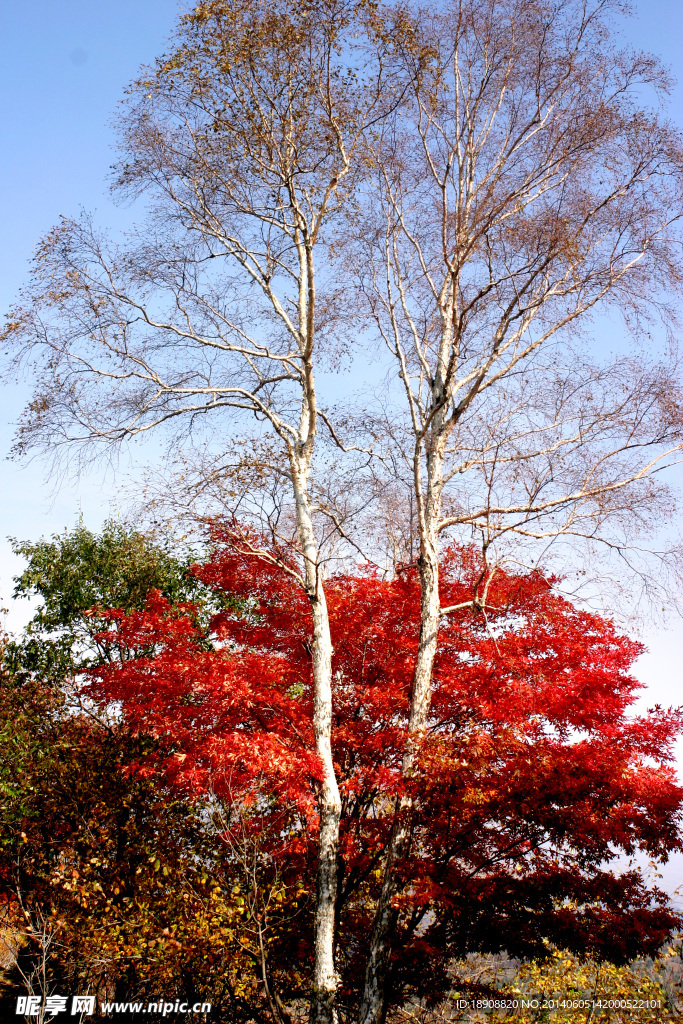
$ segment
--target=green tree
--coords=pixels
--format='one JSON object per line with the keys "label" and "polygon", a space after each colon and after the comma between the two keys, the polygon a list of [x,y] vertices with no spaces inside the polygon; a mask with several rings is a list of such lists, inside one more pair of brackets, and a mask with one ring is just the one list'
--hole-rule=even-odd
{"label": "green tree", "polygon": [[36,542],[12,540],[13,551],[27,560],[27,567],[15,579],[14,598],[40,599],[40,605],[21,638],[7,642],[5,655],[10,671],[27,671],[42,681],[62,682],[75,677],[92,665],[118,658],[119,653],[94,638],[105,626],[98,609],[112,608],[127,612],[143,609],[150,590],[159,590],[170,602],[195,605],[195,613],[204,623],[218,608],[217,598],[189,570],[199,553],[190,549],[178,550],[167,537],[160,542],[144,533],[109,519],[98,533],[93,533],[81,523],[74,529]]}

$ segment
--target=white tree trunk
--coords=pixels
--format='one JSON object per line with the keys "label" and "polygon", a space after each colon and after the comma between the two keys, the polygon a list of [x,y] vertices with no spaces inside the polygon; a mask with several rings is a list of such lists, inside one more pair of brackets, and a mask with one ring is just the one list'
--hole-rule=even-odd
{"label": "white tree trunk", "polygon": [[293,459],[293,475],[298,532],[304,558],[306,587],[311,606],[313,625],[312,667],[314,691],[314,727],[316,750],[322,762],[323,776],[318,795],[319,827],[317,882],[314,927],[314,962],[309,1024],[332,1024],[336,1019],[335,1003],[337,980],[334,958],[337,890],[337,873],[341,803],[332,755],[332,646],[328,613],[319,563],[319,552],[315,537],[306,485],[308,466]]}
{"label": "white tree trunk", "polygon": [[[438,546],[438,525],[440,520],[443,479],[442,443],[436,443],[430,452],[427,465],[427,485],[420,517],[420,546],[421,624],[411,698],[409,723],[402,765],[404,779],[410,776],[426,730],[431,701],[432,675],[440,617]],[[386,989],[391,953],[391,939],[397,916],[392,904],[398,888],[397,863],[409,853],[414,808],[412,798],[407,794],[400,799],[387,846],[382,887],[374,920],[359,1019],[360,1024],[383,1024],[386,1012]]]}
{"label": "white tree trunk", "polygon": [[310,1018],[311,1024],[329,1024],[337,1018],[334,1007],[337,984],[334,956],[337,889],[337,871],[341,802],[332,757],[331,735],[332,715],[331,661],[332,650],[327,609],[324,594],[320,586],[318,595],[312,602],[314,628],[313,633],[313,669],[315,688],[314,726],[317,751],[322,761],[324,775],[318,798],[320,817],[316,904],[314,930],[314,967]]}

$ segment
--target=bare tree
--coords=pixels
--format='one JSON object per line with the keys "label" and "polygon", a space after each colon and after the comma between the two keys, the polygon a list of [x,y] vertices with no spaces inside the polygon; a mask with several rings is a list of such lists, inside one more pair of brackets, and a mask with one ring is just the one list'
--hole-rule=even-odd
{"label": "bare tree", "polygon": [[[7,334],[37,367],[38,386],[19,432],[18,453],[37,447],[54,453],[77,446],[84,458],[100,445],[114,445],[166,425],[176,440],[220,413],[224,451],[229,451],[237,436],[269,450],[260,472],[288,490],[301,569],[289,568],[309,596],[313,625],[312,668],[315,695],[314,732],[323,774],[319,789],[320,836],[311,1021],[332,1021],[335,990],[334,931],[340,800],[331,752],[331,645],[320,550],[309,480],[321,416],[316,389],[316,368],[332,363],[344,338],[339,308],[343,290],[333,272],[330,254],[335,223],[353,189],[359,140],[389,95],[377,67],[382,43],[362,5],[354,0],[317,0],[293,4],[283,0],[257,5],[241,0],[211,0],[183,18],[174,48],[132,86],[121,119],[121,154],[113,191],[124,198],[147,197],[149,212],[145,227],[115,246],[97,233],[89,217],[64,221],[41,242],[35,261],[33,287],[11,316]],[[371,54],[375,62],[370,77],[363,70]]]}
{"label": "bare tree", "polygon": [[[509,535],[522,547],[560,537],[608,538],[605,526],[654,515],[654,472],[681,451],[681,402],[674,367],[649,367],[645,358],[619,358],[606,368],[581,350],[581,339],[600,308],[617,307],[636,327],[660,311],[681,286],[680,218],[683,211],[683,151],[678,133],[647,106],[647,96],[667,92],[667,78],[652,58],[620,49],[610,34],[621,5],[605,0],[458,0],[397,13],[392,34],[394,63],[409,85],[406,99],[369,142],[373,179],[363,184],[353,255],[349,255],[367,309],[392,358],[402,387],[407,426],[396,413],[385,441],[412,496],[422,593],[421,625],[403,770],[410,775],[428,726],[433,666],[440,620],[457,610],[439,605],[439,548],[445,536],[480,537],[486,567],[470,606],[485,616],[487,587],[495,567],[494,544]],[[397,864],[409,853],[414,806],[406,795],[397,806],[375,919],[360,1017],[362,1024],[379,1024],[385,1015],[392,932],[396,925]]]}

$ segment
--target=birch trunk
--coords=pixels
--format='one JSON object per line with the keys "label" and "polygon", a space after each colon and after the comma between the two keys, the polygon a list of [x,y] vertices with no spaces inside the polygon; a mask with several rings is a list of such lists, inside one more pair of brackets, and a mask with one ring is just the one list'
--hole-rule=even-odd
{"label": "birch trunk", "polygon": [[337,889],[337,871],[341,802],[332,758],[331,739],[332,707],[331,669],[332,649],[327,610],[324,593],[320,587],[317,594],[311,601],[313,614],[313,667],[315,686],[314,724],[316,749],[322,761],[324,774],[318,798],[320,820],[319,833],[316,903],[314,927],[314,966],[310,1015],[311,1024],[332,1024],[336,1019],[335,1003],[337,980],[334,958]]}
{"label": "birch trunk", "polygon": [[312,664],[314,691],[314,727],[316,750],[322,762],[323,776],[318,795],[319,824],[317,883],[314,928],[314,962],[309,1020],[311,1024],[334,1024],[336,1017],[335,1005],[337,978],[334,959],[337,889],[337,873],[341,803],[332,755],[332,646],[327,606],[319,565],[319,554],[312,521],[307,490],[308,467],[293,459],[293,474],[298,531],[305,563],[306,587],[311,606],[313,627]]}
{"label": "birch trunk", "polygon": [[[427,486],[423,502],[420,481],[419,449],[415,461],[415,468],[421,529],[419,566],[421,587],[421,625],[411,699],[408,732],[402,764],[404,778],[409,779],[426,729],[431,701],[431,686],[440,615],[438,547],[438,525],[440,520],[443,483],[443,462],[444,424],[438,421],[435,432],[436,438],[427,457]],[[400,861],[409,853],[414,807],[410,794],[406,793],[400,798],[387,848],[382,887],[374,920],[359,1018],[360,1024],[382,1024],[386,1014],[387,984],[392,948],[391,940],[397,917],[393,902],[399,883],[397,868]]]}

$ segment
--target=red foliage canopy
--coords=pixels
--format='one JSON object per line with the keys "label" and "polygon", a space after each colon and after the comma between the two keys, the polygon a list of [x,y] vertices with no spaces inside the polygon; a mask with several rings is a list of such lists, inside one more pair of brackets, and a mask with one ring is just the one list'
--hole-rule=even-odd
{"label": "red foliage canopy", "polygon": [[[417,772],[406,781],[400,768],[419,625],[419,580],[409,567],[390,581],[365,570],[331,579],[326,587],[334,648],[335,709],[334,750],[343,803],[340,893],[341,964],[349,993],[358,984],[377,886],[377,867],[390,829],[395,796],[410,785],[419,808],[409,856],[403,866],[392,985],[439,990],[438,978],[449,958],[467,951],[505,949],[520,956],[541,952],[548,942],[617,959],[657,949],[677,922],[662,893],[648,887],[636,871],[610,872],[610,860],[640,850],[660,860],[682,845],[679,831],[683,794],[671,766],[672,744],[682,727],[681,713],[656,708],[639,717],[630,712],[640,686],[628,672],[641,647],[600,617],[577,609],[554,590],[555,581],[539,573],[496,573],[489,586],[486,616],[466,610],[445,617],[440,628],[431,717]],[[312,736],[311,627],[308,601],[292,577],[275,564],[238,551],[226,536],[211,561],[194,569],[204,582],[238,600],[212,621],[212,645],[194,623],[189,607],[171,607],[153,592],[144,613],[110,613],[111,629],[125,654],[120,664],[98,668],[91,684],[97,700],[119,702],[132,730],[167,737],[168,751],[163,767],[169,779],[188,791],[213,791],[243,806],[259,798],[259,822],[265,805],[289,816],[286,843],[281,828],[270,833],[284,879],[295,877],[314,856],[315,794],[318,767]],[[466,602],[482,569],[472,551],[451,549],[442,563],[442,605]],[[300,956],[307,941],[300,921],[290,955]]]}

